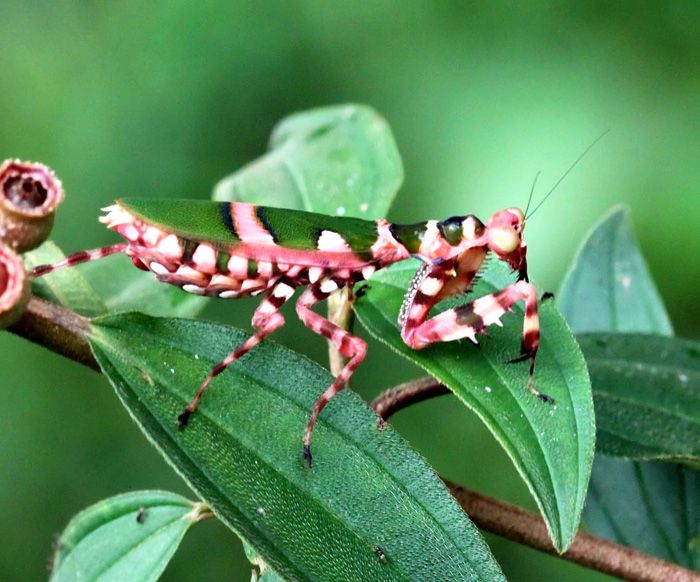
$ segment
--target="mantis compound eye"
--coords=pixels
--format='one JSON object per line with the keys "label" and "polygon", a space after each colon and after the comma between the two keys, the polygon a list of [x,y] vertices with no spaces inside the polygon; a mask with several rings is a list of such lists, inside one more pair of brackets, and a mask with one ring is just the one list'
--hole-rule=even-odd
{"label": "mantis compound eye", "polygon": [[511,253],[519,247],[520,243],[520,237],[514,228],[498,227],[492,227],[489,231],[489,246],[493,251],[503,255]]}

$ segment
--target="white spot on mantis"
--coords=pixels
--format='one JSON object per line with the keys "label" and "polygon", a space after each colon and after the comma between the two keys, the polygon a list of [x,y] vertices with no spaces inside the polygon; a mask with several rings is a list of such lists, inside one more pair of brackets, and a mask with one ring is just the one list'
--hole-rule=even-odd
{"label": "white spot on mantis", "polygon": [[441,280],[433,277],[429,277],[424,280],[420,287],[420,290],[424,295],[432,297],[438,294],[443,286]]}
{"label": "white spot on mantis", "polygon": [[678,378],[682,384],[684,384],[688,383],[688,377],[686,374],[680,373],[678,376]]}
{"label": "white spot on mantis", "polygon": [[196,248],[192,256],[192,261],[198,270],[207,273],[214,273],[216,270],[216,251],[212,246],[206,243],[201,243]]}
{"label": "white spot on mantis", "polygon": [[361,272],[362,273],[362,277],[366,280],[370,278],[374,273],[376,269],[375,268],[374,266],[370,265],[365,267],[364,267]]}
{"label": "white spot on mantis", "polygon": [[359,208],[361,212],[365,212],[367,211],[369,207],[368,203],[362,203]]}
{"label": "white spot on mantis", "polygon": [[286,299],[292,296],[294,292],[294,289],[288,285],[284,283],[280,283],[274,288],[273,294],[275,297],[284,298]]}
{"label": "white spot on mantis", "polygon": [[341,206],[339,206],[336,210],[337,215],[340,216],[344,216],[346,212],[346,211],[345,207]]}
{"label": "white spot on mantis", "polygon": [[338,233],[328,230],[323,230],[317,242],[317,247],[319,251],[332,252],[351,252],[351,249],[343,237]]}
{"label": "white spot on mantis", "polygon": [[174,368],[170,368],[171,375],[172,374],[174,375],[175,374],[175,370]]}
{"label": "white spot on mantis", "polygon": [[[242,282],[241,287],[241,291],[246,291],[259,287],[261,283],[256,279],[247,279]],[[258,292],[261,291],[260,289]]]}
{"label": "white spot on mantis", "polygon": [[317,282],[323,273],[323,269],[318,267],[311,267],[308,271],[309,282],[313,284],[313,283]]}
{"label": "white spot on mantis", "polygon": [[266,278],[270,277],[272,274],[272,263],[265,261],[258,261],[257,264],[258,275],[261,277]]}
{"label": "white spot on mantis", "polygon": [[139,231],[131,224],[126,224],[123,228],[119,229],[120,234],[129,241],[133,242],[139,239]]}
{"label": "white spot on mantis", "polygon": [[176,235],[170,234],[161,240],[158,244],[156,250],[164,256],[170,259],[178,259],[181,257],[182,253],[178,239]]}
{"label": "white spot on mantis", "polygon": [[487,393],[491,393],[492,392],[492,388],[488,386],[487,386],[484,388]]}
{"label": "white spot on mantis", "polygon": [[146,228],[146,229],[142,237],[145,243],[149,246],[153,247],[157,245],[159,241],[161,233],[159,229],[155,227],[150,226]]}
{"label": "white spot on mantis", "polygon": [[332,293],[338,289],[338,285],[333,281],[329,279],[330,280],[325,280],[321,283],[320,288],[320,290],[324,293],[328,293],[328,294]]}
{"label": "white spot on mantis", "polygon": [[195,360],[199,360],[199,355],[197,354],[194,355]]}
{"label": "white spot on mantis", "polygon": [[202,287],[196,285],[190,284],[187,284],[183,285],[182,289],[187,292],[198,295],[203,295],[205,291]]}
{"label": "white spot on mantis", "polygon": [[151,271],[158,275],[165,275],[169,274],[169,273],[168,269],[161,264],[157,262],[154,261],[150,263],[149,267]]}

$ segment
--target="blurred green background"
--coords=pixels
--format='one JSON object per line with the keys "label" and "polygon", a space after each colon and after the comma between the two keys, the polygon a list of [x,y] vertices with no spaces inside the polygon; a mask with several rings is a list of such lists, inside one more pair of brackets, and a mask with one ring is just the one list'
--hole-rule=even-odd
{"label": "blurred green background", "polygon": [[[505,206],[524,205],[534,173],[542,169],[539,192],[541,196],[594,138],[609,127],[612,131],[571,174],[528,225],[530,275],[545,289],[556,290],[580,240],[597,218],[618,202],[630,204],[639,239],[680,336],[700,337],[700,304],[695,293],[700,279],[700,70],[699,3],[622,2],[432,3],[411,1],[359,3],[305,1],[268,3],[170,2],[117,2],[2,3],[0,64],[0,156],[40,160],[52,166],[64,181],[68,197],[58,216],[53,238],[67,251],[107,244],[115,239],[96,222],[97,210],[119,196],[208,197],[214,182],[263,152],[273,123],[294,110],[351,101],[371,104],[389,119],[404,158],[407,178],[389,218],[406,222],[472,212],[484,217]],[[1,334],[0,483],[0,580],[45,579],[52,541],[73,514],[96,500],[127,490],[155,487],[190,493],[136,429],[102,377],[9,334]],[[534,509],[534,504],[501,449],[473,415],[448,396],[401,413],[392,422],[444,476],[485,493]],[[166,572],[165,580],[249,580],[250,573],[237,537],[211,520],[194,528]],[[499,562],[512,580],[600,580],[604,577],[488,535]],[[367,359],[353,383],[368,400],[385,387],[420,374],[373,342]],[[256,301],[212,302],[204,316],[246,327]],[[325,344],[292,322],[275,338],[324,362]]]}

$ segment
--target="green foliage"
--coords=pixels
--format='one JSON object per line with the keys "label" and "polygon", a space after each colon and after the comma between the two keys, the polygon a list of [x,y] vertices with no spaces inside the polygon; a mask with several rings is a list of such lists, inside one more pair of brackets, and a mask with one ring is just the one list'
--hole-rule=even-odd
{"label": "green foliage", "polygon": [[629,210],[623,207],[616,207],[606,215],[588,235],[578,252],[558,295],[558,303],[569,324],[576,333],[592,331],[638,332],[672,335],[671,323],[642,256],[632,230]]}
{"label": "green foliage", "polygon": [[[689,357],[687,346],[694,350],[692,344],[667,339],[661,348],[662,338],[625,335],[603,337],[604,345],[597,345],[594,337],[582,336],[583,346],[589,345],[593,359],[590,363],[601,442],[606,452],[624,453],[633,458],[666,457],[670,458],[687,457],[689,450],[696,450],[697,442],[689,444],[687,429],[698,407],[682,410],[665,392],[682,381],[682,376],[695,373],[685,369],[689,363],[697,370],[696,357]],[[700,552],[697,540],[700,535],[700,478],[695,470],[680,465],[621,460],[598,455],[594,464],[584,518],[589,529],[597,534],[688,567],[700,569]],[[668,316],[636,243],[626,209],[618,208],[602,219],[590,233],[564,283],[558,300],[567,319],[574,322],[574,331],[626,332],[630,330],[667,335],[672,333]],[[681,369],[663,369],[660,378],[640,378],[638,365],[649,371],[657,361],[671,358]],[[698,385],[696,381],[681,389],[683,402],[697,402]],[[618,360],[612,366],[594,356],[610,347],[610,340],[616,344],[606,358]],[[649,347],[655,343],[660,352],[649,355]],[[619,436],[627,436],[628,442],[622,443]],[[628,278],[637,282],[631,287]],[[597,298],[601,292],[605,300]]]}
{"label": "green foliage", "polygon": [[[178,430],[175,420],[209,370],[249,334],[228,327],[187,320],[149,318],[138,313],[103,317],[94,321],[91,342],[98,361],[139,426],[188,483],[227,525],[243,536],[277,572],[290,579],[431,579],[438,571],[449,580],[494,580],[502,577],[485,543],[434,473],[390,427],[378,432],[376,417],[357,396],[347,391],[333,400],[321,417],[314,435],[314,469],[307,470],[301,452],[301,439],[312,404],[333,378],[316,364],[270,341],[250,353],[243,362],[220,375],[185,431]],[[379,544],[389,558],[384,564],[373,550]]]}
{"label": "green foliage", "polygon": [[636,459],[658,459],[700,463],[700,391],[692,388],[700,385],[700,342],[642,334],[591,334],[577,336],[586,358],[594,389],[597,426],[597,448],[600,453]]}
{"label": "green foliage", "polygon": [[161,491],[139,491],[120,495],[106,499],[84,510],[72,519],[57,542],[57,549],[53,561],[51,582],[72,582],[76,580],[100,580],[105,582],[129,580],[133,582],[155,581],[164,570],[188,529],[200,518],[202,513],[201,504],[195,504],[178,495]]}
{"label": "green foliage", "polygon": [[307,111],[289,116],[278,124],[272,134],[269,153],[218,183],[214,193],[214,200],[247,202],[284,208],[295,208],[330,215],[342,215],[363,218],[377,218],[386,216],[392,201],[403,179],[403,168],[400,156],[391,131],[385,120],[369,107],[360,105],[344,105]]}
{"label": "green foliage", "polygon": [[[132,313],[93,318],[89,337],[95,356],[125,407],[156,448],[221,521],[240,536],[258,579],[502,579],[500,569],[480,535],[429,466],[389,427],[378,431],[376,416],[353,394],[346,390],[323,411],[314,434],[314,470],[304,468],[300,440],[314,401],[333,379],[328,373],[299,355],[268,340],[218,377],[185,431],[178,431],[175,420],[209,370],[249,334],[229,327],[173,318],[198,312],[204,303],[133,269],[122,256],[88,266],[84,277],[69,269],[36,284],[36,291],[90,316],[131,308],[164,318]],[[556,548],[564,552],[577,532],[591,471],[595,430],[591,385],[582,352],[552,301],[541,304],[542,337],[535,378],[538,388],[555,398],[556,406],[541,402],[526,391],[526,365],[507,365],[520,346],[523,310],[519,305],[477,345],[457,341],[414,352],[401,341],[395,322],[402,299],[417,265],[408,261],[377,273],[354,304],[361,321],[373,335],[447,385],[465,405],[475,411],[503,447],[538,504]],[[218,184],[216,198],[367,218],[386,214],[402,178],[402,165],[389,128],[375,112],[359,105],[307,111],[284,120],[273,133],[269,153]],[[580,336],[594,385],[600,451],[638,458],[698,460],[697,395],[684,389],[698,382],[697,344],[661,337],[588,334]],[[56,561],[55,578],[130,571],[139,579],[153,579],[161,573],[190,525],[200,517],[189,501],[169,494],[135,493],[105,501],[77,516],[64,533]],[[670,324],[636,246],[624,211],[616,211],[600,224],[582,248],[558,300],[575,331],[653,331],[670,334]],[[689,542],[699,530],[692,517],[700,495],[694,473],[686,467],[625,464],[592,478],[588,515],[600,532],[691,566],[695,558]],[[476,297],[512,284],[512,275],[502,263],[487,268],[473,292]],[[629,503],[611,490],[632,472],[642,501],[635,524],[624,522]],[[31,264],[61,259],[59,249],[48,244],[29,259]],[[690,494],[681,501],[663,488],[669,480],[690,486]],[[134,512],[145,506],[150,526],[136,521]],[[651,544],[638,539],[647,528],[653,532]],[[661,500],[647,499],[644,488],[656,491]],[[443,309],[465,301],[459,297],[442,305]],[[186,220],[189,206],[176,208]]]}
{"label": "green foliage", "polygon": [[[412,350],[401,340],[396,321],[403,297],[417,266],[416,262],[406,261],[376,274],[368,284],[368,290],[356,300],[355,308],[361,321],[373,335],[444,383],[470,408],[476,412],[506,451],[535,498],[544,516],[555,546],[562,552],[569,545],[577,530],[591,468],[595,434],[591,390],[584,360],[567,326],[550,301],[541,307],[542,336],[535,379],[539,388],[554,398],[557,405],[549,405],[532,396],[527,389],[527,364],[510,365],[506,362],[517,356],[521,340],[523,309],[519,304],[513,308],[517,316],[504,315],[503,328],[489,327],[489,338],[482,338],[478,347],[468,341],[441,343],[422,350]],[[473,292],[478,296],[501,289],[512,282],[513,276],[504,265],[497,263],[486,271]],[[451,302],[444,302],[440,307],[449,307]]]}

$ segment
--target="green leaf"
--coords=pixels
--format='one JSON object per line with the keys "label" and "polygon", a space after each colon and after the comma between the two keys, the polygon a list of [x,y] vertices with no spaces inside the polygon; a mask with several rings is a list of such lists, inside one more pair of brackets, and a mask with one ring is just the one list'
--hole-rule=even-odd
{"label": "green leaf", "polygon": [[372,109],[366,106],[350,104],[309,110],[291,115],[279,123],[272,134],[269,153],[224,179],[216,186],[213,197],[220,201],[240,201],[285,208],[294,208],[331,215],[351,216],[371,219],[385,216],[403,179],[403,167],[394,138],[386,121]]}
{"label": "green leaf", "polygon": [[[686,467],[668,463],[634,462],[597,455],[594,463],[584,517],[588,529],[594,533],[688,567],[700,568],[700,479],[697,472]],[[576,332],[591,331],[611,332],[633,331],[672,335],[671,324],[657,290],[650,277],[633,235],[627,209],[618,208],[602,219],[593,229],[579,251],[580,256],[567,276],[558,297],[563,312]],[[626,286],[627,279],[611,276],[610,256],[618,256],[623,264],[637,265],[634,286]],[[624,295],[636,309],[628,309],[616,300]],[[607,300],[599,302],[596,293],[602,293]]]}
{"label": "green leaf", "polygon": [[253,568],[251,579],[251,582],[284,582],[284,579],[271,568],[248,542],[243,541],[243,545],[246,557],[250,562]]}
{"label": "green leaf", "polygon": [[[592,462],[594,442],[594,421],[589,379],[581,352],[562,318],[550,302],[543,302],[540,312],[542,335],[535,379],[537,386],[556,400],[555,406],[544,403],[531,395],[527,389],[527,364],[507,365],[507,361],[518,355],[521,342],[523,308],[515,306],[516,315],[505,314],[502,328],[492,326],[488,331],[490,337],[481,339],[478,347],[466,341],[437,344],[422,350],[412,350],[401,340],[396,322],[403,296],[417,267],[415,261],[407,261],[374,275],[364,295],[358,298],[354,306],[360,320],[373,335],[444,383],[470,408],[480,417],[504,448],[532,493],[545,519],[555,547],[562,552],[567,548],[577,530]],[[476,296],[502,289],[513,281],[513,274],[502,263],[495,263],[485,273],[474,292]]]}
{"label": "green leaf", "polygon": [[202,504],[192,502],[178,495],[162,491],[137,491],[108,498],[84,510],[72,519],[58,540],[58,547],[54,559],[51,578],[53,582],[84,580],[118,581],[127,580],[135,582],[156,580],[164,570],[190,526],[202,518]]}
{"label": "green leaf", "polygon": [[[107,308],[91,285],[83,276],[80,271],[74,268],[64,268],[33,280],[32,289],[35,294],[43,298],[61,304],[87,317],[103,314],[107,311]],[[24,255],[25,265],[28,270],[40,265],[57,263],[63,260],[65,256],[57,245],[51,241],[47,241],[37,249]]]}
{"label": "green leaf", "polygon": [[595,460],[584,516],[585,525],[592,533],[695,570],[700,570],[700,473],[686,466],[672,463],[629,461],[598,455]]}
{"label": "green leaf", "polygon": [[600,453],[639,459],[660,459],[700,462],[700,342],[643,334],[591,334],[577,336],[585,356],[594,389],[597,426],[597,448]]}
{"label": "green leaf", "polygon": [[670,321],[652,280],[633,233],[628,208],[616,207],[594,227],[579,250],[573,266],[568,273],[558,295],[558,305],[573,330],[577,333],[591,331],[648,332],[672,335],[672,329]]}
{"label": "green leaf", "polygon": [[[306,470],[302,455],[302,438],[314,400],[333,381],[329,373],[300,355],[267,341],[217,377],[185,431],[178,431],[175,420],[214,364],[248,336],[244,332],[220,325],[187,320],[150,318],[137,313],[105,317],[95,321],[91,339],[95,355],[129,412],[159,450],[220,519],[251,544],[281,577],[296,579],[401,579],[498,580],[503,576],[480,535],[433,472],[391,428],[379,432],[376,415],[354,394],[346,390],[332,401],[320,417],[314,436],[314,469]],[[387,561],[380,561],[373,548],[381,546]]]}

